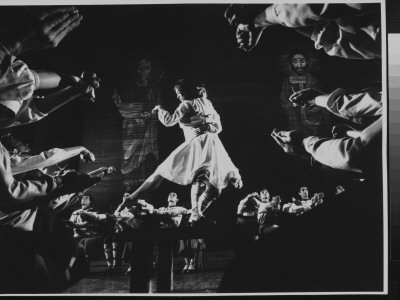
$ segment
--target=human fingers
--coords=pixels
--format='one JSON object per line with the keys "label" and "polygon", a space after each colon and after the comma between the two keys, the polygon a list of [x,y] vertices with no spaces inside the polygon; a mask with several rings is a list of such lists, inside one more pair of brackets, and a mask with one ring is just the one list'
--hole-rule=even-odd
{"label": "human fingers", "polygon": [[298,91],[294,93],[289,97],[289,101],[290,101],[292,102],[297,100],[302,94],[302,92],[300,91]]}
{"label": "human fingers", "polygon": [[37,15],[40,20],[43,20],[51,15],[56,14],[63,14],[72,12],[77,9],[73,6],[52,6],[50,7],[46,7],[42,9],[39,9]]}
{"label": "human fingers", "polygon": [[284,149],[285,149],[285,144],[278,135],[274,134],[271,134],[272,138],[276,141],[276,143]]}
{"label": "human fingers", "polygon": [[57,44],[70,32],[80,25],[80,21],[81,22],[83,18],[80,14],[75,14],[70,17],[66,19],[53,28],[52,30],[56,36]]}
{"label": "human fingers", "polygon": [[240,180],[238,180],[237,187],[239,189],[241,189],[243,186],[243,182],[240,178]]}
{"label": "human fingers", "polygon": [[43,31],[46,33],[51,30],[69,17],[70,17],[72,12],[70,13],[60,13],[54,14],[46,18],[43,22]]}
{"label": "human fingers", "polygon": [[236,25],[237,21],[236,23],[237,18],[236,14],[233,14],[229,19],[228,17],[228,21],[231,26],[232,26]]}
{"label": "human fingers", "polygon": [[88,152],[87,154],[86,152],[85,158],[86,162],[94,162],[95,160],[95,156],[92,152]]}
{"label": "human fingers", "polygon": [[236,32],[236,38],[238,43],[244,43],[248,38],[248,32],[240,30],[239,31],[239,27]]}

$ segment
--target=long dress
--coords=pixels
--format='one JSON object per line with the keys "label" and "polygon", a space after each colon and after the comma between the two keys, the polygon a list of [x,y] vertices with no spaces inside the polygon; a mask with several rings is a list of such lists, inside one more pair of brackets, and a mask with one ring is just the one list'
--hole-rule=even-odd
{"label": "long dress", "polygon": [[[185,141],[173,151],[165,161],[161,163],[155,172],[167,179],[175,183],[182,185],[186,185],[191,184],[197,171],[201,169],[207,169],[210,173],[209,183],[218,189],[222,189],[226,187],[231,178],[235,178],[240,179],[240,175],[238,170],[232,162],[217,134],[221,131],[221,125],[219,116],[208,99],[199,98],[191,101],[183,101],[172,115],[161,107],[158,111],[158,117],[161,123],[168,127],[172,126],[178,123],[184,133]],[[197,116],[211,118],[214,130],[198,136],[195,133],[195,128],[191,126],[191,117],[199,117]]]}
{"label": "long dress", "polygon": [[[135,86],[130,88],[122,89],[120,94],[116,96],[123,100],[116,104],[119,111],[123,118],[123,122],[122,126],[123,132],[123,158],[121,171],[124,179],[124,185],[127,187],[135,187],[143,183],[148,176],[156,169],[158,162],[158,126],[156,118],[150,115],[150,109],[161,102],[160,89],[158,85],[151,85],[147,86]],[[143,115],[148,112],[149,116]]]}

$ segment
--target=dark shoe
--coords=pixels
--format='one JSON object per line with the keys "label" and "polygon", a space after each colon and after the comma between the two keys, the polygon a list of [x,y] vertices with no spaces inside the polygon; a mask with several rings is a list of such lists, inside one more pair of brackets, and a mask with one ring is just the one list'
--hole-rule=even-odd
{"label": "dark shoe", "polygon": [[110,267],[109,267],[104,271],[104,275],[107,276],[113,275],[115,272],[114,268]]}

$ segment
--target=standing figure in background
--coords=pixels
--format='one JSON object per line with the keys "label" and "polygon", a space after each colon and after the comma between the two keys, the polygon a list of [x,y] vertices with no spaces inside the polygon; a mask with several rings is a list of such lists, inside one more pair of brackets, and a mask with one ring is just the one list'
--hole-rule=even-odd
{"label": "standing figure in background", "polygon": [[284,79],[280,96],[280,101],[286,117],[288,130],[303,130],[312,135],[323,136],[328,133],[328,116],[321,107],[315,106],[294,106],[293,103],[288,99],[292,94],[306,88],[320,89],[318,80],[308,72],[308,67],[309,61],[305,52],[298,49],[294,49],[289,53],[288,60],[292,74]]}
{"label": "standing figure in background", "polygon": [[135,190],[156,168],[158,164],[158,127],[157,116],[151,114],[151,109],[155,106],[161,104],[161,90],[159,84],[162,76],[162,72],[155,72],[154,62],[149,59],[140,59],[134,69],[133,67],[120,88],[114,90],[113,99],[123,119],[122,127],[123,133],[122,137],[123,143],[122,147],[123,155],[122,166],[121,171],[124,177],[123,181],[126,191]]}

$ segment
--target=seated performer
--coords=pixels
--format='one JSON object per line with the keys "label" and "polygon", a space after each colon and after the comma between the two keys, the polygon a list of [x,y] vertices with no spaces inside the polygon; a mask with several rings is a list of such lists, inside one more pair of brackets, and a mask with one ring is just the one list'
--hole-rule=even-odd
{"label": "seated performer", "polygon": [[[191,213],[191,210],[187,210],[186,208],[176,205],[179,200],[176,193],[170,193],[168,197],[168,207],[163,207],[154,210],[154,213],[162,217],[161,222],[161,227],[177,227],[181,226],[183,216]],[[185,265],[182,271],[183,274],[196,272],[197,267],[199,264],[200,254],[203,249],[205,249],[205,243],[204,239],[190,239],[188,240],[180,240],[178,244],[178,253],[183,253],[184,257]]]}
{"label": "seated performer", "polygon": [[161,227],[179,227],[181,223],[183,214],[189,214],[192,212],[191,211],[183,207],[179,206],[176,205],[179,200],[177,194],[173,192],[171,192],[168,197],[168,206],[166,207],[161,207],[157,209],[156,210],[155,208],[153,213],[159,216],[160,218],[160,223]]}
{"label": "seated performer", "polygon": [[294,197],[292,197],[292,202],[284,204],[282,210],[283,212],[287,212],[287,213],[296,215],[297,216],[311,209],[310,208],[310,207],[304,204],[303,204],[301,200]]}
{"label": "seated performer", "polygon": [[[177,96],[181,103],[172,115],[166,111],[161,106],[157,106],[153,109],[153,113],[157,113],[159,119],[164,125],[169,127],[178,123],[184,132],[185,138],[185,142],[172,152],[170,155],[157,169],[130,197],[128,201],[136,202],[141,196],[157,188],[164,178],[176,183],[183,185],[192,184],[198,171],[206,169],[209,173],[209,184],[213,186],[218,192],[227,186],[228,182],[232,183],[236,188],[242,188],[242,181],[238,170],[233,164],[219,138],[218,134],[221,130],[221,124],[218,115],[209,100],[205,98],[206,93],[204,88],[197,85],[187,80],[180,80],[175,84],[175,89]],[[202,199],[200,198],[202,194],[192,193],[195,199],[192,199],[192,222],[198,221],[201,215],[198,208]],[[204,124],[195,128],[191,122],[193,117],[201,118]]]}
{"label": "seated performer", "polygon": [[96,248],[101,249],[101,243],[103,239],[103,226],[106,222],[106,214],[101,214],[94,210],[93,206],[93,197],[87,193],[86,195],[82,195],[81,204],[83,206],[79,209],[73,212],[70,218],[66,223],[69,227],[73,228],[74,238],[78,240],[80,244],[83,248],[89,261],[92,260],[97,260],[99,252]]}
{"label": "seated performer", "polygon": [[269,232],[278,227],[279,217],[281,209],[280,203],[281,199],[279,195],[272,197],[272,200],[268,202],[264,205],[260,205],[259,209],[258,210],[258,215],[259,231],[261,234],[265,234]]}
{"label": "seated performer", "polygon": [[[154,212],[154,206],[141,199],[137,201],[136,205],[127,205],[127,199],[131,195],[128,193],[124,193],[123,200],[114,212],[114,216],[116,220],[116,236],[122,235],[122,239],[126,233],[131,229],[135,229],[153,227],[157,226],[158,220]],[[129,263],[129,266],[125,274],[126,275],[130,275],[132,270],[131,259],[133,248],[133,242],[126,242],[123,250],[122,257],[123,260]],[[117,248],[115,253],[113,251],[114,259],[118,260],[119,254]],[[112,274],[114,270],[106,271],[106,275]],[[114,245],[118,248],[120,246]]]}
{"label": "seated performer", "polygon": [[237,213],[238,217],[238,224],[243,224],[251,222],[256,222],[259,218],[258,216],[259,212],[263,210],[265,206],[269,201],[270,195],[267,189],[263,187],[258,194],[257,192],[248,195],[242,200],[241,200],[239,204]]}

